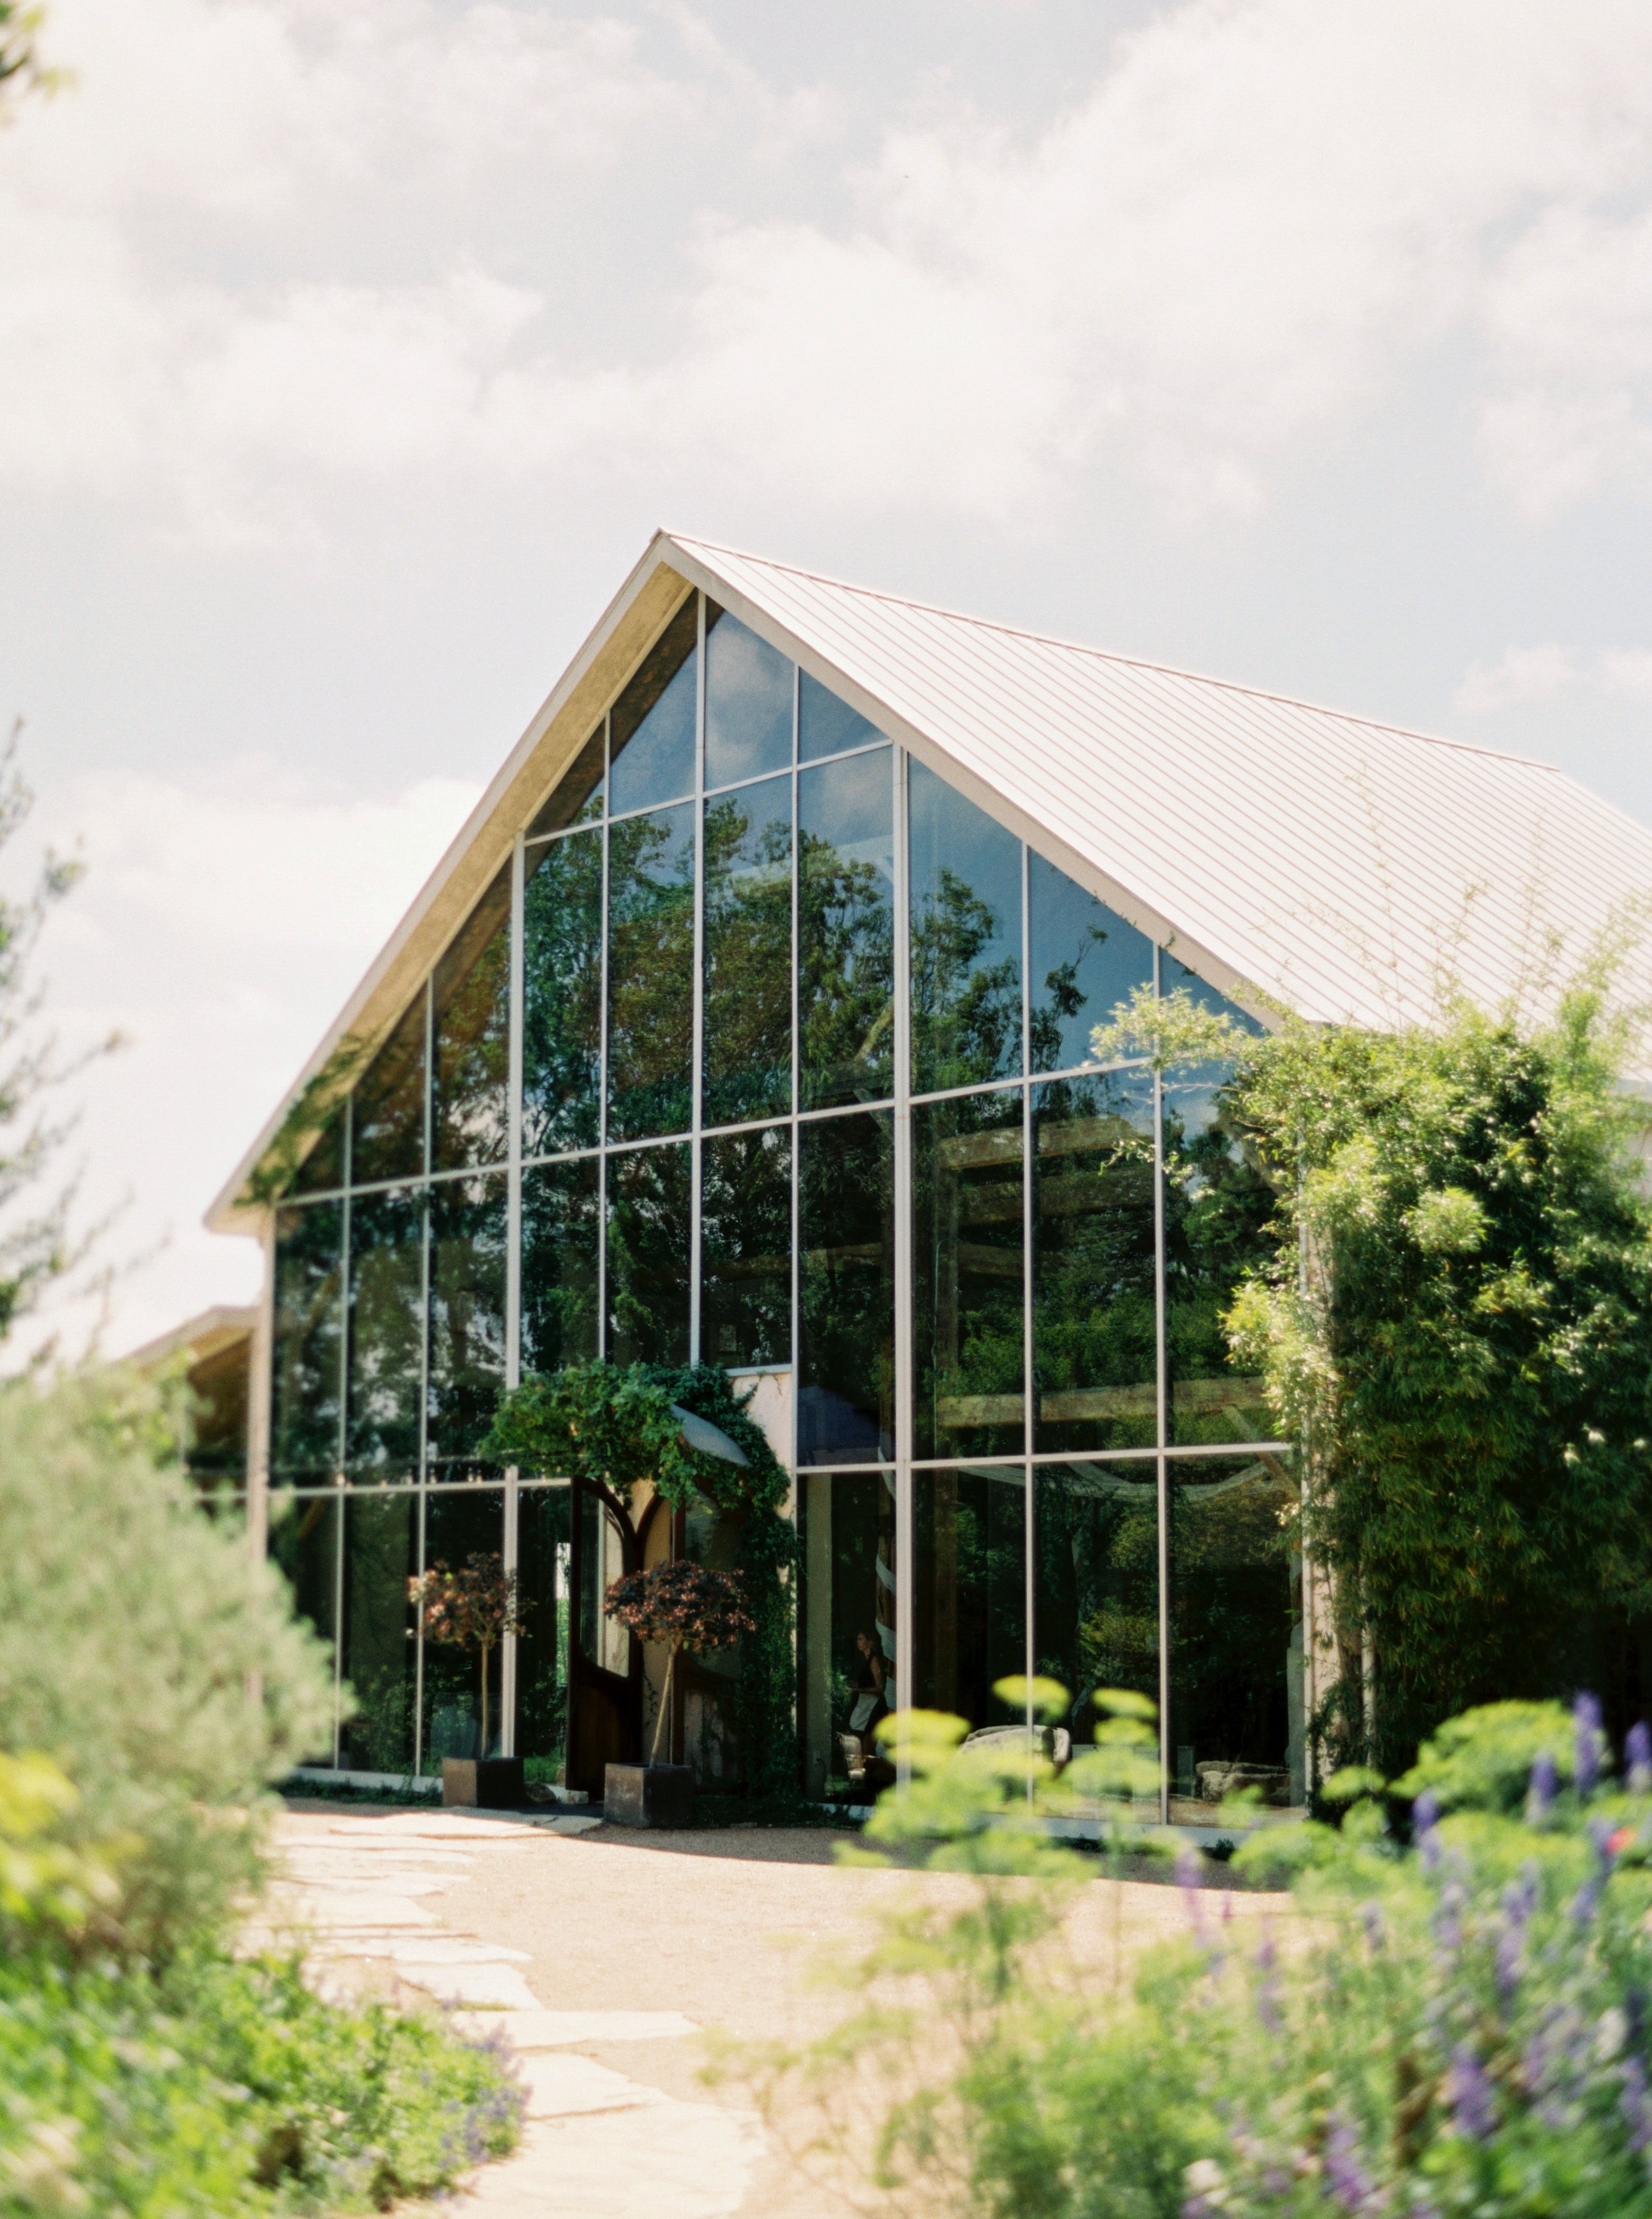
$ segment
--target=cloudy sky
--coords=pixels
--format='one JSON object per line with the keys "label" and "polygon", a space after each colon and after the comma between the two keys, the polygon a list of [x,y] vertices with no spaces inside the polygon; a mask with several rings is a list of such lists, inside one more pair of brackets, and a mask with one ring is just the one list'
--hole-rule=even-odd
{"label": "cloudy sky", "polygon": [[81,1087],[86,1209],[125,1205],[105,1250],[121,1266],[108,1340],[119,1348],[253,1285],[252,1248],[200,1231],[202,1209],[657,524],[1040,628],[1549,757],[1652,821],[1652,8],[1623,0],[829,0],[801,10],[750,0],[54,0],[47,44],[73,84],[0,133],[0,712],[22,713],[40,828],[91,867],[47,952],[53,1011],[68,1040],[118,1023],[134,1045]]}

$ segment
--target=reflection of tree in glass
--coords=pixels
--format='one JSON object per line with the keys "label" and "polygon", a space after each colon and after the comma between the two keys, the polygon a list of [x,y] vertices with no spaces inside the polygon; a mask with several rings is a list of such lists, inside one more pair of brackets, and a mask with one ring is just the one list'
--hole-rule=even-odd
{"label": "reflection of tree in glass", "polygon": [[837,1101],[877,1099],[892,1089],[892,905],[889,881],[873,863],[848,857],[805,827],[799,835],[799,1004],[806,1100],[813,1107]]}
{"label": "reflection of tree in glass", "polygon": [[489,1425],[505,1379],[506,1192],[502,1178],[441,1183],[432,1189],[430,1255],[429,1447],[433,1457],[469,1457]]}
{"label": "reflection of tree in glass", "polygon": [[509,1063],[509,929],[510,881],[508,871],[500,873],[437,968],[435,981],[435,1059],[433,1166],[439,1169],[498,1160],[506,1153]]}
{"label": "reflection of tree in glass", "polygon": [[593,833],[565,836],[537,855],[530,851],[524,899],[524,1147],[530,1155],[561,1147],[593,1145],[598,1138],[601,1016],[602,856],[600,835]]}
{"label": "reflection of tree in glass", "polygon": [[1124,1468],[1129,1476],[1119,1479],[1119,1467],[1096,1468],[1087,1480],[1049,1466],[1039,1470],[1034,1533],[1037,1560],[1035,1626],[1037,1670],[1073,1691],[1071,1720],[1076,1738],[1090,1740],[1096,1720],[1090,1697],[1096,1687],[1122,1687],[1158,1699],[1157,1520],[1157,1485],[1152,1465]]}
{"label": "reflection of tree in glass", "polygon": [[[1038,1150],[1035,1357],[1040,1398],[1065,1390],[1152,1385],[1157,1376],[1154,1248],[1153,1145],[1148,1103],[1121,1100],[1106,1081],[1057,1081],[1041,1091],[1035,1122]],[[1116,1445],[1152,1439],[1157,1420],[1151,1406],[1119,1414],[1108,1428]]]}
{"label": "reflection of tree in glass", "polygon": [[1120,1687],[1158,1695],[1158,1618],[1156,1588],[1157,1517],[1153,1505],[1138,1505],[1117,1513],[1108,1533],[1105,1564],[1090,1567],[1090,1607],[1078,1631],[1078,1654],[1082,1689],[1088,1695],[1096,1687]]}
{"label": "reflection of tree in glass", "polygon": [[915,1087],[923,1091],[975,1084],[1020,1069],[1021,984],[1019,962],[1012,953],[996,964],[982,965],[980,958],[998,936],[999,921],[992,907],[952,871],[942,867],[939,895],[927,897],[917,907],[911,928],[912,1019]]}
{"label": "reflection of tree in glass", "polygon": [[607,1286],[611,1332],[609,1355],[617,1363],[679,1364],[686,1360],[688,1336],[688,1266],[691,1219],[688,1144],[680,1143],[662,1147],[637,1149],[610,1159]]}
{"label": "reflection of tree in glass", "polygon": [[320,1203],[301,1209],[283,1209],[277,1215],[275,1276],[274,1374],[272,1462],[277,1471],[335,1465],[338,1458],[338,1339],[341,1321],[342,1210],[338,1203]]}
{"label": "reflection of tree in glass", "polygon": [[618,822],[610,831],[610,1097],[616,1137],[637,1138],[683,1130],[690,1123],[693,981],[694,861],[688,811],[681,809]]}
{"label": "reflection of tree in glass", "polygon": [[422,1195],[403,1191],[357,1196],[351,1200],[348,1447],[351,1461],[376,1466],[412,1466],[417,1462],[419,1383],[424,1333]]}
{"label": "reflection of tree in glass", "polygon": [[[1034,985],[1029,1009],[1029,1068],[1034,1072],[1058,1069],[1069,1060],[1070,1052],[1063,1052],[1071,1029],[1085,1008],[1089,998],[1078,985],[1080,969],[1091,948],[1102,948],[1109,935],[1105,927],[1096,922],[1083,926],[1076,954],[1049,969],[1040,987]],[[1097,1011],[1098,1018],[1109,1013]]]}
{"label": "reflection of tree in glass", "polygon": [[1177,1741],[1194,1746],[1198,1756],[1282,1764],[1289,1737],[1286,1671],[1295,1604],[1295,1588],[1289,1576],[1290,1538],[1282,1516],[1292,1507],[1292,1492],[1284,1479],[1254,1466],[1255,1478],[1245,1484],[1173,1482],[1171,1491],[1171,1633]]}
{"label": "reflection of tree in glass", "polygon": [[742,1122],[790,1108],[792,948],[791,830],[787,821],[760,824],[754,837],[748,802],[738,793],[707,805],[705,823],[705,1047],[706,1117],[716,1123]]}
{"label": "reflection of tree in glass", "polygon": [[[1166,1081],[1164,1119],[1167,1330],[1172,1383],[1235,1380],[1221,1320],[1244,1271],[1267,1260],[1273,1252],[1263,1232],[1274,1213],[1275,1194],[1256,1162],[1254,1150],[1236,1129],[1220,1069],[1197,1075],[1183,1090],[1176,1080]],[[1184,1411],[1178,1420],[1177,1439],[1235,1438],[1232,1412],[1212,1411],[1203,1426]]]}

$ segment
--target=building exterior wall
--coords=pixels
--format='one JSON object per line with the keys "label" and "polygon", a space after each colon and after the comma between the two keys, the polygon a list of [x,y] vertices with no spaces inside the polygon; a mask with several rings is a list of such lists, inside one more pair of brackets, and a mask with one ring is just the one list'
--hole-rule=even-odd
{"label": "building exterior wall", "polygon": [[[1164,1811],[1194,1818],[1245,1770],[1276,1803],[1300,1801],[1304,1781],[1300,1577],[1279,1520],[1292,1483],[1255,1389],[1227,1364],[1219,1313],[1258,1246],[1268,1196],[1226,1128],[1220,1068],[1176,1075],[1088,1063],[1090,1031],[1137,986],[1219,1001],[1211,989],[702,595],[689,594],[369,1066],[275,1210],[268,1309],[270,1543],[363,1706],[319,1760],[376,1772],[433,1768],[475,1731],[469,1664],[423,1640],[406,1604],[407,1578],[429,1563],[494,1548],[519,1569],[534,1625],[499,1661],[500,1744],[554,1771],[567,1725],[567,1644],[624,1663],[593,1603],[613,1545],[556,1476],[490,1470],[477,1453],[500,1394],[526,1373],[581,1359],[722,1364],[756,1383],[756,1411],[793,1470],[803,1563],[798,1654],[805,1786],[829,1787],[866,1670],[857,1636],[881,1654],[890,1697],[960,1712],[979,1728],[1011,1720],[993,1682],[1034,1671],[1062,1680],[1084,1739],[1096,1686],[1133,1687],[1165,1709]],[[717,1769],[715,1686],[707,1680],[690,1738]],[[717,1538],[687,1521],[669,1545],[714,1555]]]}

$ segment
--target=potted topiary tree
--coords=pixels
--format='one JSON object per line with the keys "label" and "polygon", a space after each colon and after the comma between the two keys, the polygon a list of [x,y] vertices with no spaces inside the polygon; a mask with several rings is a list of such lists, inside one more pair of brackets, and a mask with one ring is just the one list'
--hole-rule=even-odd
{"label": "potted topiary tree", "polygon": [[452,1571],[439,1559],[408,1582],[409,1600],[422,1609],[425,1638],[476,1650],[479,1658],[481,1695],[481,1734],[475,1758],[443,1758],[444,1805],[496,1809],[520,1807],[526,1799],[522,1758],[489,1756],[489,1671],[493,1651],[507,1635],[523,1635],[527,1630],[521,1614],[517,1573],[506,1569],[499,1552],[473,1552],[463,1570]]}
{"label": "potted topiary tree", "polygon": [[606,1614],[625,1625],[640,1641],[665,1644],[668,1655],[648,1761],[644,1765],[607,1764],[605,1781],[605,1813],[610,1822],[642,1826],[682,1825],[692,1820],[693,1780],[692,1767],[658,1762],[679,1656],[685,1648],[699,1654],[730,1647],[755,1627],[738,1580],[686,1560],[676,1560],[624,1576],[610,1584],[604,1606]]}

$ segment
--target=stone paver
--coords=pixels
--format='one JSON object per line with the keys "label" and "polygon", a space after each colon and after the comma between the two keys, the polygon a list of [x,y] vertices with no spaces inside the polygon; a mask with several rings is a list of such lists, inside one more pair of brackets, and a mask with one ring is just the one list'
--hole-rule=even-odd
{"label": "stone paver", "polygon": [[439,1812],[283,1820],[277,1827],[278,1873],[246,1935],[248,1946],[295,1936],[306,1945],[314,1983],[324,1995],[418,1994],[456,2007],[456,2024],[475,2033],[500,2033],[514,2051],[528,2098],[524,2141],[512,2158],[488,2167],[442,2209],[454,2219],[729,2219],[741,2209],[764,2145],[753,2115],[720,2104],[688,2101],[581,2053],[579,2045],[679,2041],[698,2034],[696,2022],[680,2011],[550,2010],[519,1969],[530,1953],[445,1924],[419,1899],[464,1886],[481,1865],[542,1832],[578,1836],[602,1822],[575,1813],[524,1824]]}

